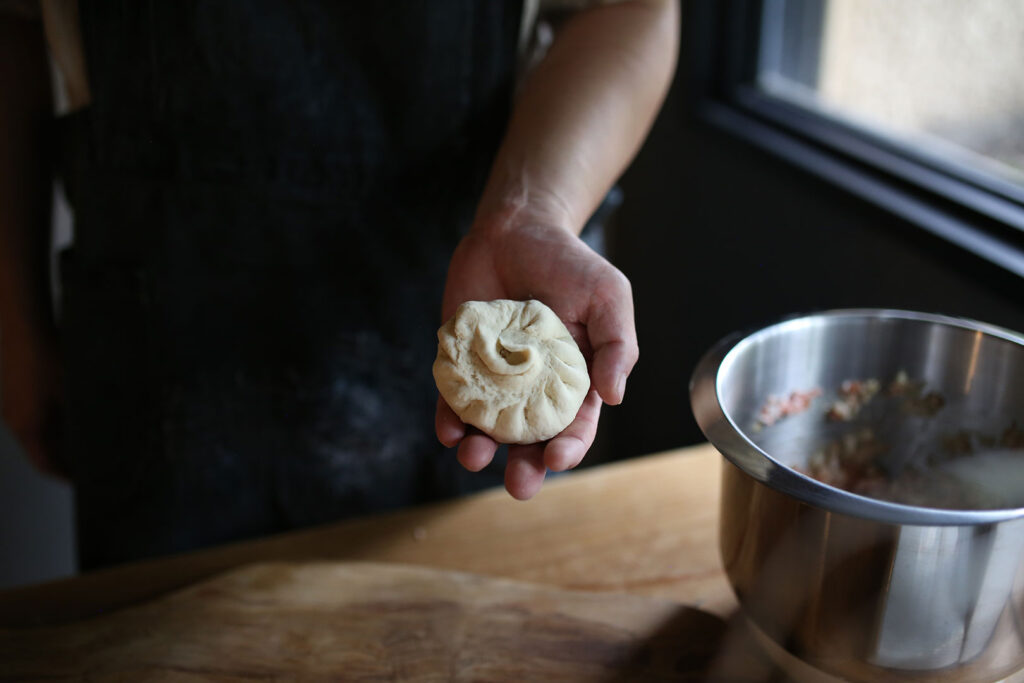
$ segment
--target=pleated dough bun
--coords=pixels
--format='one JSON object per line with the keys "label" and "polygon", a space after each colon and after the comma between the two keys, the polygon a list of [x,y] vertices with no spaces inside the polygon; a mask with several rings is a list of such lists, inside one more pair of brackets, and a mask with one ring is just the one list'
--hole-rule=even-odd
{"label": "pleated dough bun", "polygon": [[434,377],[441,395],[462,421],[475,426],[501,443],[526,444],[547,440],[561,432],[576,416],[589,390],[590,381],[584,357],[565,326],[551,309],[539,301],[494,300],[489,302],[473,301],[463,303],[438,332],[438,352],[433,368]]}

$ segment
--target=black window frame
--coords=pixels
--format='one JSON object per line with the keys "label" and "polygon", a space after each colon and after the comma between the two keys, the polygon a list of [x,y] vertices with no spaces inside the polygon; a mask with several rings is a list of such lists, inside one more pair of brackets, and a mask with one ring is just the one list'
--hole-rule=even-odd
{"label": "black window frame", "polygon": [[[811,173],[998,267],[1024,278],[1024,187],[949,161],[896,138],[888,138],[764,91],[757,81],[765,6],[780,0],[690,0],[683,23],[694,44],[692,68],[695,112],[700,119]],[[819,31],[826,1],[802,0],[795,11],[805,14],[796,17],[800,30]],[[793,65],[800,62],[776,48],[774,58]]]}

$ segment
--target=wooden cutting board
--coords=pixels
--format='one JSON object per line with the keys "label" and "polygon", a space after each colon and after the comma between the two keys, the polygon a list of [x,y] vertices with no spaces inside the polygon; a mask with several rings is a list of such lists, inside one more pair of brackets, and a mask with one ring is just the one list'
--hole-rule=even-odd
{"label": "wooden cutting board", "polygon": [[715,615],[665,600],[619,594],[578,592],[436,569],[380,563],[256,564],[216,577],[146,604],[64,626],[0,631],[0,680],[81,679],[108,681],[177,680],[232,681],[268,679],[467,681],[533,681],[705,680],[723,643],[727,624]]}

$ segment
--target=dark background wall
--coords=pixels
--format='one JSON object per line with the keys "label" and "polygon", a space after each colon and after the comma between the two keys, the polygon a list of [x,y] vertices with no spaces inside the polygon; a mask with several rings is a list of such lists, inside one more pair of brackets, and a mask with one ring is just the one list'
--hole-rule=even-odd
{"label": "dark background wall", "polygon": [[791,314],[846,307],[891,307],[965,316],[1024,331],[1024,280],[952,247],[914,225],[905,222],[700,120],[695,109],[696,52],[704,38],[684,20],[680,65],[668,100],[639,156],[621,181],[626,200],[612,224],[608,254],[633,282],[641,357],[628,385],[626,402],[618,407],[604,409],[600,459],[613,459],[663,450],[704,440],[689,411],[688,379],[699,358],[717,340],[730,332],[754,328]]}

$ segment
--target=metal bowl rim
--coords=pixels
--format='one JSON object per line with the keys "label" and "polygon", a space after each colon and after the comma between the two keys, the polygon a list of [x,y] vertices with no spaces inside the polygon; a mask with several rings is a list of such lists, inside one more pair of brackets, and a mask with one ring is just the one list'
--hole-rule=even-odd
{"label": "metal bowl rim", "polygon": [[803,315],[791,316],[755,331],[728,335],[711,348],[698,363],[690,382],[691,405],[698,425],[709,440],[725,458],[749,476],[773,489],[794,497],[812,506],[847,515],[895,525],[960,526],[991,524],[1024,517],[1024,507],[986,510],[957,510],[914,506],[888,502],[856,494],[825,484],[800,473],[779,462],[751,441],[722,407],[719,384],[723,368],[744,349],[766,336],[794,327],[809,325],[816,321],[839,318],[896,319],[944,325],[981,333],[1024,346],[1024,336],[1008,329],[966,318],[893,309],[838,309]]}

